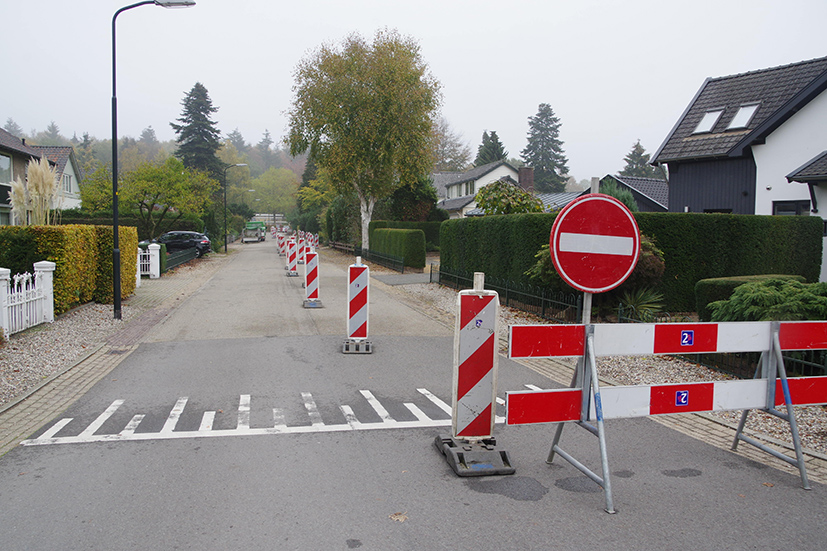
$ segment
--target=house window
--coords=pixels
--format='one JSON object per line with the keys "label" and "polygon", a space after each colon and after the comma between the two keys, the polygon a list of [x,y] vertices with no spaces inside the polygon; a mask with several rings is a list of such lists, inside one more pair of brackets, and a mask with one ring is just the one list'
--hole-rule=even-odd
{"label": "house window", "polygon": [[465,184],[465,195],[474,195],[475,191],[475,184],[473,181]]}
{"label": "house window", "polygon": [[748,125],[758,108],[760,104],[751,104],[749,105],[742,105],[734,116],[727,129],[732,129],[747,128]]}
{"label": "house window", "polygon": [[773,201],[773,215],[805,215],[809,214],[810,206],[810,200],[799,200],[797,201]]}
{"label": "house window", "polygon": [[694,131],[693,134],[711,132],[720,118],[723,112],[723,108],[715,110],[707,111]]}
{"label": "house window", "polygon": [[12,164],[11,157],[0,153],[0,183],[12,183]]}
{"label": "house window", "polygon": [[72,191],[72,179],[71,175],[67,174],[63,174],[63,191],[67,193],[71,193]]}

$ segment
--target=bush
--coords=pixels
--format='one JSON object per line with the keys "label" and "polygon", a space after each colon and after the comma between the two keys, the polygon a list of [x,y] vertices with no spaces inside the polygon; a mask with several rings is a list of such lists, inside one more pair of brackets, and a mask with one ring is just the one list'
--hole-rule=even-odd
{"label": "bush", "polygon": [[823,320],[827,319],[827,283],[806,284],[795,280],[770,279],[745,283],[737,287],[729,299],[710,303],[709,307],[712,321],[780,321]]}
{"label": "bush", "polygon": [[762,281],[770,279],[785,280],[795,280],[803,283],[805,279],[801,276],[789,275],[774,275],[767,275],[740,276],[720,278],[709,278],[698,281],[695,286],[696,308],[700,321],[711,321],[711,313],[708,307],[710,303],[729,299],[732,295],[736,288],[748,282]]}

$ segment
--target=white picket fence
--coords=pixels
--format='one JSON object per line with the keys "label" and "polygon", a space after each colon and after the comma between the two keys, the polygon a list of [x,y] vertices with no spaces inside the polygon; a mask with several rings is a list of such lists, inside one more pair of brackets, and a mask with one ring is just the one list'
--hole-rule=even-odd
{"label": "white picket fence", "polygon": [[140,286],[140,280],[141,276],[145,275],[152,279],[160,278],[161,273],[160,256],[160,251],[161,247],[156,243],[150,243],[147,250],[139,248],[137,262],[136,286]]}
{"label": "white picket fence", "polygon": [[48,261],[42,261],[34,264],[34,275],[27,273],[11,276],[10,270],[6,268],[0,268],[0,327],[5,337],[43,323],[49,323],[54,321],[54,302],[53,277],[56,263]]}

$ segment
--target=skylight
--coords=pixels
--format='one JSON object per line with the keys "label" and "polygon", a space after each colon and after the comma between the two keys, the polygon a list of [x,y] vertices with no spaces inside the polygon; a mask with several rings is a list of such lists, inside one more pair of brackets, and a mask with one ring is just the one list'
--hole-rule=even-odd
{"label": "skylight", "polygon": [[760,104],[751,104],[749,105],[742,105],[729,124],[728,129],[746,128],[757,110]]}
{"label": "skylight", "polygon": [[719,109],[715,110],[707,111],[696,128],[693,133],[700,133],[711,132],[723,113],[723,109]]}

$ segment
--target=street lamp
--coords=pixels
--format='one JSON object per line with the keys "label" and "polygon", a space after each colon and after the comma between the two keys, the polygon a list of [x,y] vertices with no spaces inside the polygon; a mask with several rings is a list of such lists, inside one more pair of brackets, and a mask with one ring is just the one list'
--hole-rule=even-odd
{"label": "street lamp", "polygon": [[152,4],[168,8],[183,8],[196,5],[194,0],[147,0],[123,7],[116,11],[112,19],[112,99],[111,103],[112,113],[112,178],[113,200],[113,285],[114,307],[114,319],[122,319],[121,302],[121,281],[120,276],[121,268],[119,242],[118,182],[118,157],[116,79],[116,19],[120,13],[139,6]]}
{"label": "street lamp", "polygon": [[239,167],[243,167],[248,165],[245,163],[236,163],[238,164],[229,165],[225,167],[223,172],[224,194],[224,250],[227,254],[228,231],[227,233],[227,183],[226,176],[228,168]]}

